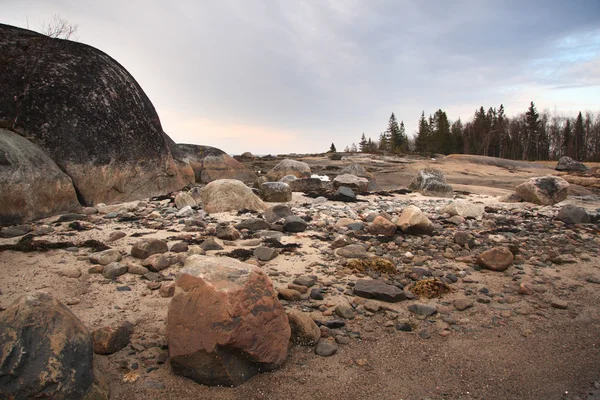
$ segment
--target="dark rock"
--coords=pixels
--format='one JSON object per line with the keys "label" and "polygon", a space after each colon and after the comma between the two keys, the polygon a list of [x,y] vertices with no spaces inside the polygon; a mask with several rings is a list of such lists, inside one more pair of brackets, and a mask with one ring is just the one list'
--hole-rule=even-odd
{"label": "dark rock", "polygon": [[102,274],[106,279],[114,280],[118,277],[128,272],[128,267],[117,262],[113,262],[103,267]]}
{"label": "dark rock", "polygon": [[318,178],[301,178],[303,179],[298,179],[288,182],[288,184],[293,192],[314,193],[319,193],[324,194],[329,192],[333,190],[333,185],[331,181],[324,181]]}
{"label": "dark rock", "polygon": [[263,246],[258,246],[254,251],[254,256],[260,261],[269,261],[273,259],[279,255],[279,252],[275,249]]}
{"label": "dark rock", "polygon": [[372,280],[358,279],[355,284],[354,291],[355,295],[366,298],[372,298],[388,302],[396,302],[407,299],[405,293],[397,287],[377,280]]}
{"label": "dark rock", "polygon": [[112,354],[120,350],[129,344],[130,336],[133,330],[133,325],[127,321],[117,326],[108,326],[97,329],[92,332],[92,336],[94,347],[94,353],[103,355]]}
{"label": "dark rock", "polygon": [[329,320],[322,323],[323,326],[325,326],[330,329],[338,329],[343,327],[346,325],[345,321],[341,320],[337,319],[339,320]]}
{"label": "dark rock", "polygon": [[571,158],[567,156],[562,156],[559,160],[557,165],[555,169],[559,171],[578,172],[583,172],[588,171],[589,168],[582,163]]}
{"label": "dark rock", "polygon": [[397,323],[395,327],[398,331],[409,332],[410,332],[413,330],[412,326],[406,323]]}
{"label": "dark rock", "polygon": [[354,319],[355,317],[352,307],[348,305],[337,305],[335,309],[335,313],[340,317],[341,317],[345,319]]}
{"label": "dark rock", "polygon": [[311,346],[317,343],[322,335],[319,328],[317,325],[309,315],[298,310],[293,309],[287,313],[291,329],[291,337],[292,341],[304,346]]}
{"label": "dark rock", "polygon": [[306,230],[308,226],[308,223],[301,218],[297,216],[292,215],[285,218],[284,226],[283,227],[286,232],[302,232]]}
{"label": "dark rock", "polygon": [[312,289],[310,293],[310,298],[314,300],[323,300],[324,298],[324,296],[321,289]]}
{"label": "dark rock", "polygon": [[356,194],[349,188],[345,186],[340,186],[334,193],[330,198],[330,200],[334,201],[349,202],[356,202],[357,200]]}
{"label": "dark rock", "polygon": [[291,208],[287,205],[283,204],[279,204],[272,207],[268,209],[263,212],[263,217],[265,218],[266,222],[270,224],[287,217],[293,215]]}
{"label": "dark rock", "polygon": [[20,236],[22,236],[30,232],[31,232],[32,229],[30,225],[17,225],[15,226],[8,227],[0,229],[0,238],[10,238]]}
{"label": "dark rock", "polygon": [[234,227],[239,230],[246,229],[250,231],[255,231],[266,230],[270,228],[270,226],[268,222],[262,219],[258,218],[250,218],[241,222]]}
{"label": "dark rock", "polygon": [[254,182],[257,178],[255,173],[246,168],[243,164],[236,160],[220,149],[208,146],[188,144],[177,144],[178,149],[182,152],[184,161],[187,161],[194,171],[196,183],[208,183],[220,179],[235,179],[247,183]]}
{"label": "dark rock", "polygon": [[[180,164],[175,161],[168,142],[169,138],[163,131],[155,109],[139,85],[121,65],[104,53],[88,45],[67,40],[55,39],[27,30],[0,24],[0,52],[4,61],[0,66],[0,120],[11,121],[13,128],[41,148],[72,180],[80,201],[87,205],[101,202],[108,203],[148,197],[177,190],[193,181],[193,172],[187,164]],[[53,193],[56,189],[42,192]],[[34,60],[38,68],[32,67]]]}
{"label": "dark rock", "polygon": [[171,251],[177,253],[184,253],[188,251],[189,249],[189,247],[187,243],[183,242],[179,242],[174,244],[173,244],[170,250]]}
{"label": "dark rock", "polygon": [[591,221],[590,217],[584,208],[569,204],[562,207],[555,218],[567,224],[571,224],[590,223]]}
{"label": "dark rock", "polygon": [[91,336],[83,324],[64,305],[47,293],[37,292],[19,298],[0,315],[0,399],[32,399],[36,398],[67,399],[81,399],[93,389],[94,374],[93,369],[93,348]]}

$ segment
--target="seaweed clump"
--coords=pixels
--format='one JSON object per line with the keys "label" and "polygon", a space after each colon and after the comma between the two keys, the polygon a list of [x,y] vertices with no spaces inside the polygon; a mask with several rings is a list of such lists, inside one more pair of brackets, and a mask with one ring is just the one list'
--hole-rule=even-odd
{"label": "seaweed clump", "polygon": [[451,291],[451,288],[445,283],[435,278],[428,279],[424,279],[416,282],[411,290],[415,294],[421,297],[432,298],[437,297],[441,297],[442,295]]}
{"label": "seaweed clump", "polygon": [[392,275],[397,273],[395,265],[390,261],[386,259],[382,258],[371,258],[367,259],[352,259],[345,265],[349,268],[354,269],[360,272],[365,272],[368,270]]}

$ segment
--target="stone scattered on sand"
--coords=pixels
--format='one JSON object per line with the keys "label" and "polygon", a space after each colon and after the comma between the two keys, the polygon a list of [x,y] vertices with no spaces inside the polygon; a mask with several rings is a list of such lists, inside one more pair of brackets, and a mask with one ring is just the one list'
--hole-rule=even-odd
{"label": "stone scattered on sand", "polygon": [[284,231],[293,233],[304,232],[308,227],[308,223],[301,218],[297,216],[292,215],[287,217],[286,216],[283,227]]}
{"label": "stone scattered on sand", "polygon": [[129,322],[125,321],[125,322],[111,326],[107,326],[94,330],[92,334],[94,353],[104,355],[112,354],[126,347],[129,343],[130,337],[133,330],[133,325]]}
{"label": "stone scattered on sand", "polygon": [[168,251],[168,246],[164,241],[157,239],[151,238],[146,239],[142,239],[134,244],[131,250],[131,255],[136,258],[141,259],[145,259],[154,254],[160,254],[164,253]]}
{"label": "stone scattered on sand", "polygon": [[1,229],[0,232],[0,238],[11,238],[25,235],[30,232],[32,231],[32,229],[31,225],[13,225],[15,226],[6,227]]}
{"label": "stone scattered on sand", "polygon": [[102,274],[106,279],[114,280],[118,277],[128,272],[128,266],[124,265],[117,262],[113,262],[103,267]]}
{"label": "stone scattered on sand", "polygon": [[448,214],[452,216],[458,215],[464,218],[474,218],[478,219],[482,217],[484,212],[484,204],[477,204],[462,200],[453,200],[450,204],[443,209],[443,212]]}
{"label": "stone scattered on sand", "polygon": [[225,257],[191,256],[187,260],[176,282],[176,292],[169,307],[166,332],[171,366],[174,372],[206,385],[238,385],[260,372],[269,371],[280,366],[285,361],[291,332],[288,319],[266,274],[259,268]]}
{"label": "stone scattered on sand", "polygon": [[549,175],[547,176],[531,178],[525,182],[519,185],[515,188],[516,194],[525,201],[542,205],[552,205],[567,199],[569,183],[561,178]]}
{"label": "stone scattered on sand", "polygon": [[292,341],[303,346],[311,346],[316,344],[320,340],[321,332],[319,328],[310,315],[295,309],[292,309],[287,313],[291,329],[291,337]]}
{"label": "stone scattered on sand", "polygon": [[181,210],[182,208],[187,207],[193,207],[197,206],[197,204],[193,197],[189,195],[189,194],[185,192],[181,192],[176,195],[174,201],[177,208]]}
{"label": "stone scattered on sand", "polygon": [[91,254],[89,257],[90,262],[94,264],[99,264],[104,266],[109,264],[115,262],[121,261],[122,257],[121,253],[115,249],[110,249],[99,252]]}
{"label": "stone scattered on sand", "polygon": [[508,248],[504,247],[496,247],[485,251],[478,255],[477,261],[482,267],[490,270],[495,271],[501,272],[506,270],[513,263],[514,259],[514,255]]}
{"label": "stone scattered on sand", "polygon": [[418,315],[425,316],[430,316],[435,314],[438,312],[435,306],[419,303],[415,303],[408,306],[408,310],[413,313]]}
{"label": "stone scattered on sand", "polygon": [[473,307],[474,303],[473,300],[466,298],[458,298],[453,303],[455,308],[459,311],[464,311],[472,307]]}
{"label": "stone scattered on sand", "polygon": [[451,186],[447,184],[444,174],[441,170],[430,168],[425,168],[418,171],[417,176],[410,182],[409,189],[417,191],[426,196],[445,197],[453,198],[453,190]]}
{"label": "stone scattered on sand", "polygon": [[347,258],[367,258],[368,255],[363,245],[359,244],[351,244],[340,248],[335,251],[336,255]]}
{"label": "stone scattered on sand", "polygon": [[337,352],[338,346],[336,342],[325,338],[321,338],[315,347],[315,353],[320,356],[324,357],[328,357],[333,355]]}
{"label": "stone scattered on sand", "polygon": [[361,297],[380,300],[388,302],[398,302],[406,299],[406,294],[402,290],[395,286],[387,284],[378,280],[359,279],[356,282],[354,289],[354,294]]}
{"label": "stone scattered on sand", "polygon": [[375,235],[379,235],[391,237],[395,235],[397,228],[395,224],[388,220],[378,215],[368,227],[369,232]]}
{"label": "stone scattered on sand", "polygon": [[409,205],[403,212],[395,224],[404,232],[414,234],[431,234],[434,229],[433,223],[429,219],[419,208],[413,205]]}
{"label": "stone scattered on sand", "polygon": [[265,246],[258,246],[254,251],[254,256],[260,261],[262,261],[266,262],[272,260],[279,255],[279,252],[275,249],[270,248]]}
{"label": "stone scattered on sand", "polygon": [[[293,215],[291,208],[287,205],[283,204],[279,204],[265,210],[262,214],[268,224],[273,223],[279,220],[287,217]],[[263,229],[268,229],[267,227]]]}
{"label": "stone scattered on sand", "polygon": [[241,236],[241,234],[235,227],[228,223],[222,223],[217,225],[216,230],[216,235],[218,239],[233,241],[238,240]]}

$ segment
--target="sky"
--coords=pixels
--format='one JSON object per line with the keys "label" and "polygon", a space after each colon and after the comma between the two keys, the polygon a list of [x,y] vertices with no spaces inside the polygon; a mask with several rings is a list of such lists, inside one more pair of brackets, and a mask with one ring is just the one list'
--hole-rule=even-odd
{"label": "sky", "polygon": [[100,49],[121,63],[136,79],[155,106],[164,130],[177,142],[215,146],[233,155],[248,151],[257,154],[311,153],[327,151],[332,141],[339,150],[359,140],[362,133],[376,140],[385,129],[391,113],[404,122],[409,136],[415,133],[422,110],[427,116],[442,108],[451,120],[471,118],[477,108],[505,106],[507,116],[521,114],[533,100],[538,108],[570,116],[582,111],[600,112],[600,0],[249,0],[179,0],[171,2],[152,0],[0,0],[0,22],[38,31],[57,14],[78,26],[77,40]]}

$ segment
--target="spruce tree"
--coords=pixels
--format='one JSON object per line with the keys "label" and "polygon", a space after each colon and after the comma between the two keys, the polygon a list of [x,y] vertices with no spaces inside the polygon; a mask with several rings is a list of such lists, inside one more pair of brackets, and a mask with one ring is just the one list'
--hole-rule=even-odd
{"label": "spruce tree", "polygon": [[333,142],[330,147],[330,150],[329,151],[334,153],[337,152],[336,148]]}
{"label": "spruce tree", "polygon": [[399,135],[400,137],[400,151],[406,153],[408,152],[409,148],[409,141],[408,139],[403,121],[401,121],[399,129],[400,131]]}
{"label": "spruce tree", "polygon": [[424,153],[429,151],[430,133],[430,126],[427,121],[424,115],[424,110],[419,121],[419,126],[416,138],[415,139],[415,151],[419,153]]}
{"label": "spruce tree", "polygon": [[390,141],[390,150],[394,152],[399,151],[402,144],[400,133],[400,129],[395,116],[393,112],[389,119],[388,124],[388,128],[386,134]]}
{"label": "spruce tree", "polygon": [[539,115],[536,109],[533,101],[532,101],[528,110],[526,113],[526,129],[527,151],[527,160],[536,160],[538,157],[539,134],[540,124],[539,119]]}
{"label": "spruce tree", "polygon": [[585,134],[584,130],[583,117],[580,111],[575,121],[574,132],[574,154],[576,160],[583,161],[585,157]]}
{"label": "spruce tree", "polygon": [[362,133],[361,139],[359,143],[359,151],[362,152],[366,152],[367,150],[367,142],[366,137],[364,133]]}

